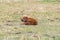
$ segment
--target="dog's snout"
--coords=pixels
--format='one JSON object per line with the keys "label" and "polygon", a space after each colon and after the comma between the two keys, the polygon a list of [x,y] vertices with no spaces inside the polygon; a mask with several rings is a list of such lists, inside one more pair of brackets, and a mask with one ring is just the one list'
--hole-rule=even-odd
{"label": "dog's snout", "polygon": [[23,21],[22,18],[21,21]]}

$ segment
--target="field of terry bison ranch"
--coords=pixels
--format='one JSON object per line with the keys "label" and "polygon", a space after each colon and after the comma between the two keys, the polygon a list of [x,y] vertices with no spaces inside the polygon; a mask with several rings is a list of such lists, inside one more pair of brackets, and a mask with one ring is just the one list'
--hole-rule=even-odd
{"label": "field of terry bison ranch", "polygon": [[[5,0],[2,1],[2,0],[0,2],[0,40],[60,40],[60,1],[58,0],[12,0],[14,1],[10,0],[11,1],[7,0],[3,1]],[[24,18],[23,15],[27,15],[27,17],[25,16]],[[24,24],[21,23],[24,22]],[[36,25],[33,24],[36,23]],[[30,21],[33,20],[35,21]],[[26,24],[28,25],[25,25]]]}

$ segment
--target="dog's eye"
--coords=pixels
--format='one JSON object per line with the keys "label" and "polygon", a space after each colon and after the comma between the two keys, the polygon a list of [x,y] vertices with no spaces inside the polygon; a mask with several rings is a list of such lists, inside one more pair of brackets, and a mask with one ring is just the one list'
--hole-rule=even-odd
{"label": "dog's eye", "polygon": [[27,22],[27,20],[23,21],[26,22]]}

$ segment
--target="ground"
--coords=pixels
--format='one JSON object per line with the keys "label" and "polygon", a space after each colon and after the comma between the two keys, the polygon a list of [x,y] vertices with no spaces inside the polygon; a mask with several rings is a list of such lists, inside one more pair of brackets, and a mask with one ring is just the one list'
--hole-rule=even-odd
{"label": "ground", "polygon": [[[20,1],[12,0],[14,1],[5,0],[7,1],[2,0],[4,1],[0,1],[0,40],[60,40],[60,2],[59,4],[60,1],[58,0],[32,0],[34,1],[30,0],[23,1],[25,0]],[[38,23],[38,25],[33,26],[35,25],[21,25],[21,18],[23,15],[27,15],[32,17],[36,19],[37,19]]]}

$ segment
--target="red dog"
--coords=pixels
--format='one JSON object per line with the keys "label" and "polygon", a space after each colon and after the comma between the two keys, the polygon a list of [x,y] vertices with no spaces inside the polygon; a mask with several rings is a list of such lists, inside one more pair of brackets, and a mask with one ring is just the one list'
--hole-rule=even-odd
{"label": "red dog", "polygon": [[21,20],[22,21],[24,25],[37,25],[37,21],[33,18],[25,16],[23,16]]}

